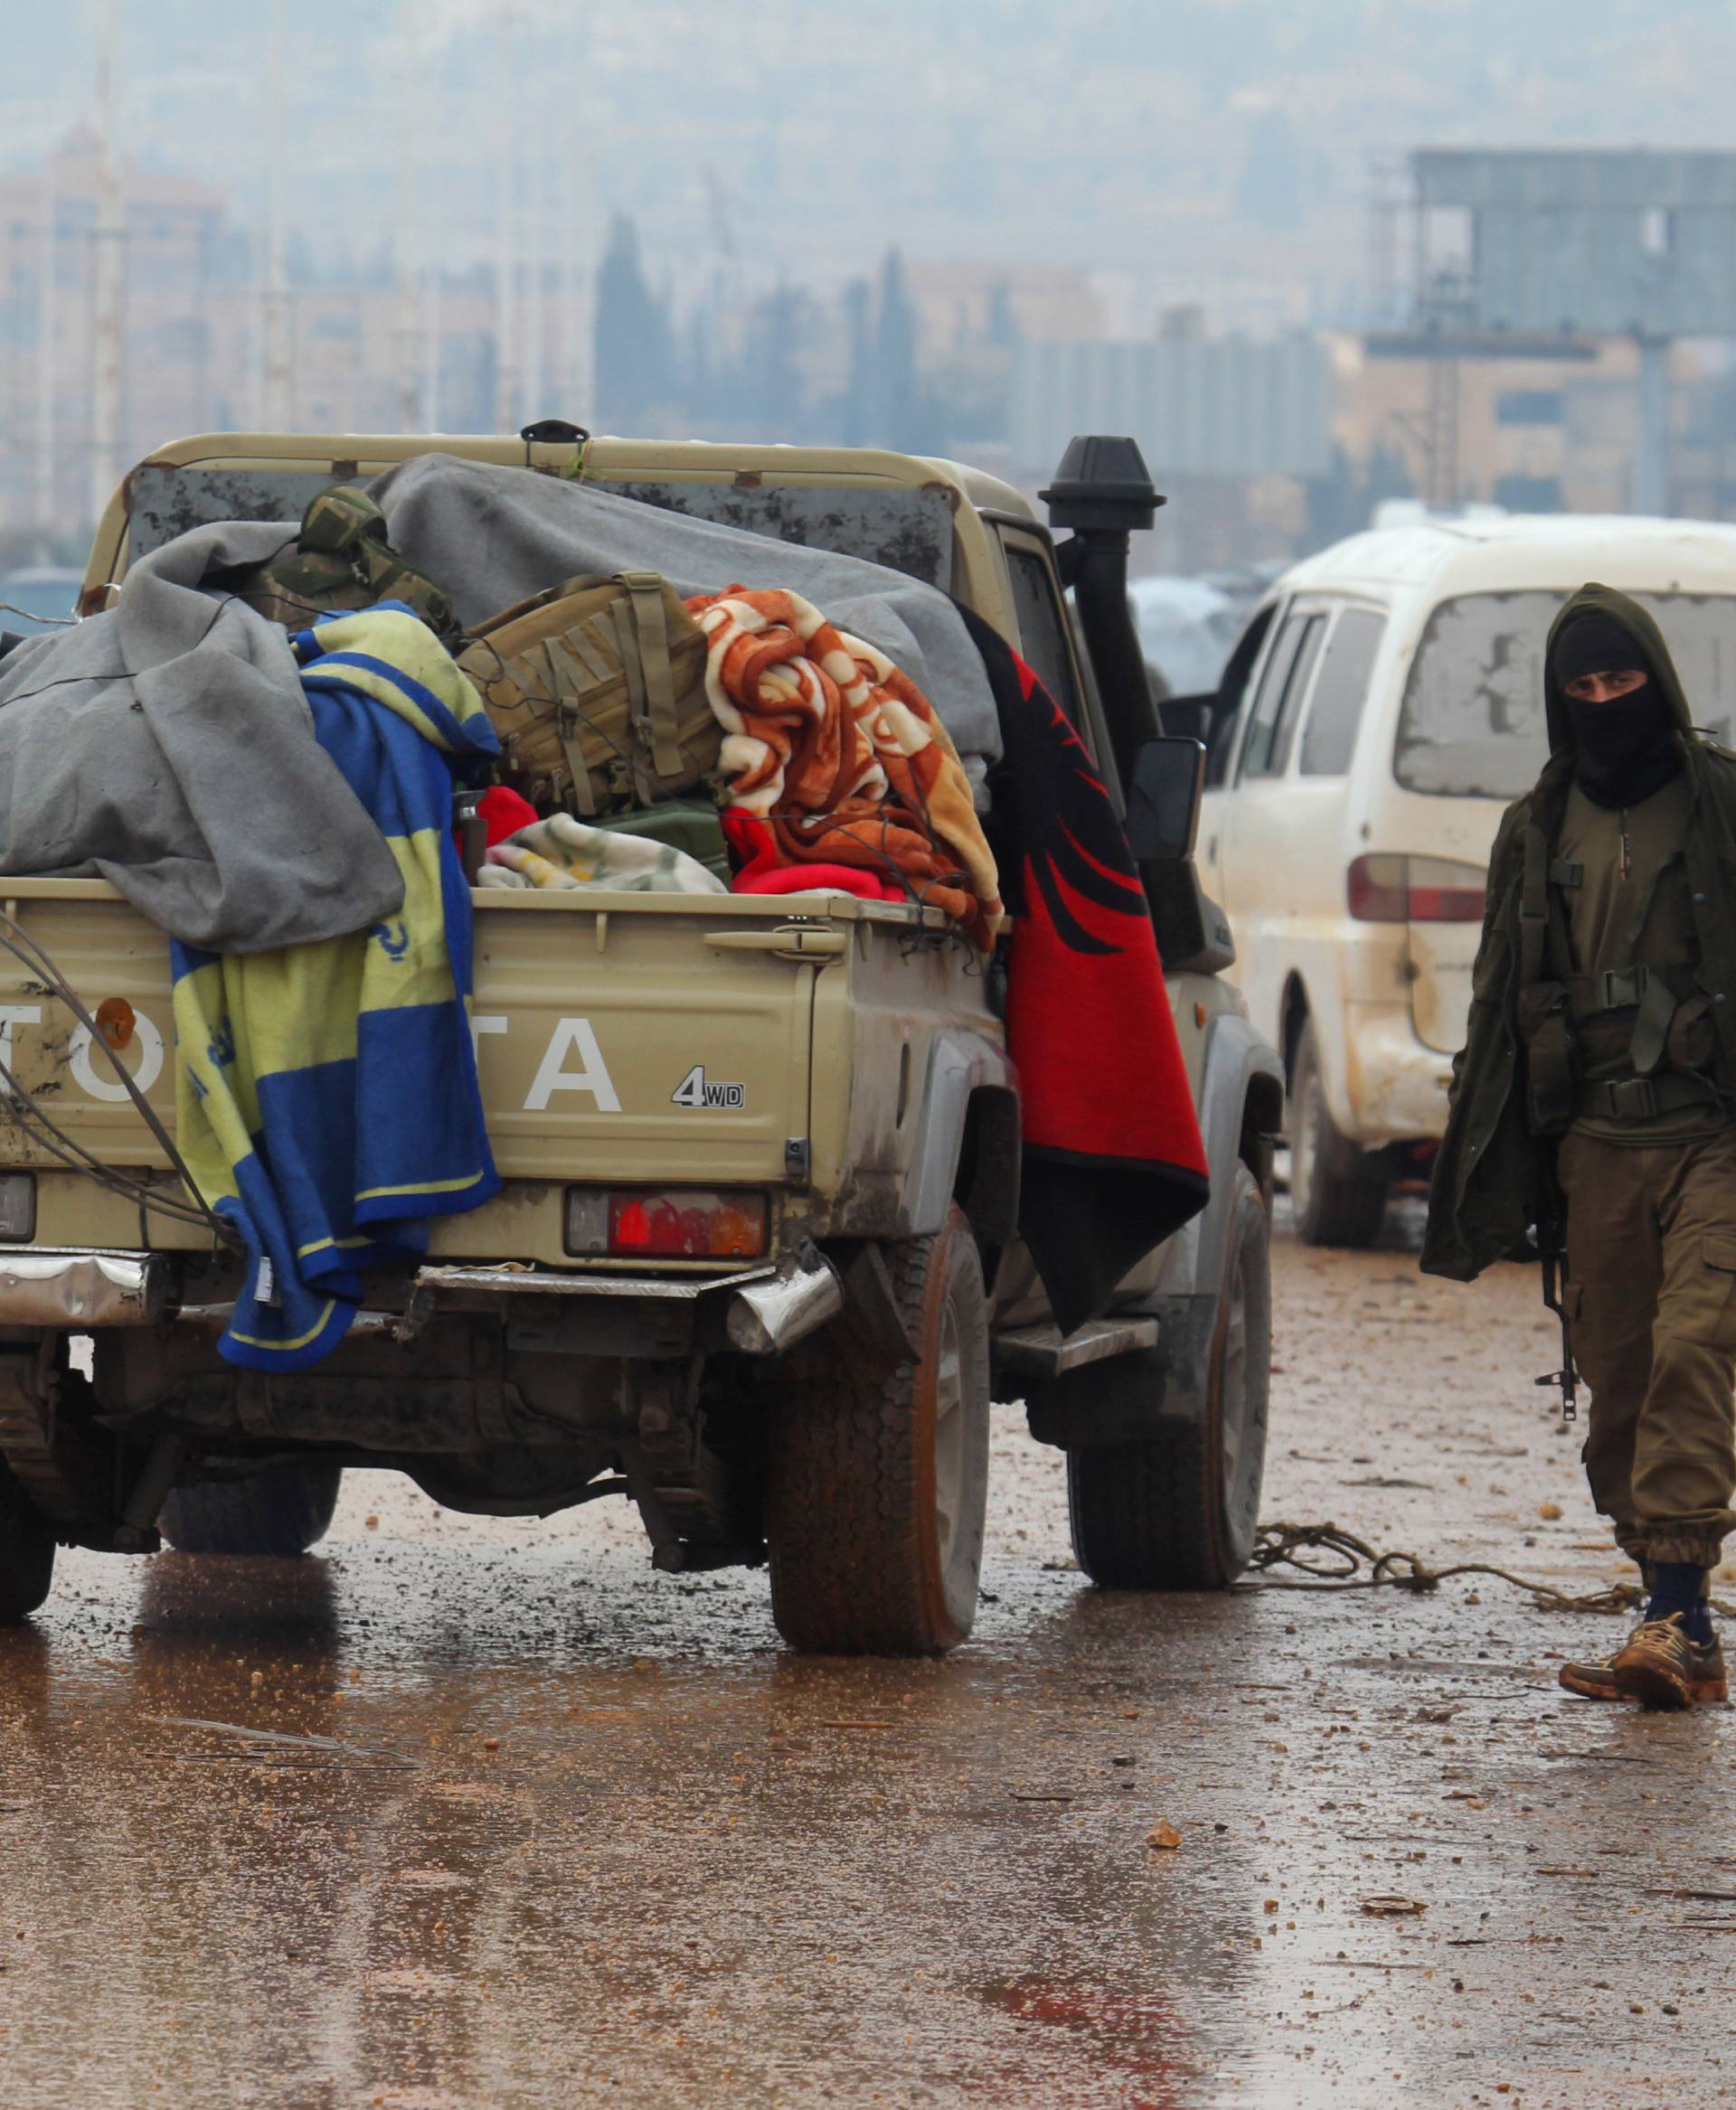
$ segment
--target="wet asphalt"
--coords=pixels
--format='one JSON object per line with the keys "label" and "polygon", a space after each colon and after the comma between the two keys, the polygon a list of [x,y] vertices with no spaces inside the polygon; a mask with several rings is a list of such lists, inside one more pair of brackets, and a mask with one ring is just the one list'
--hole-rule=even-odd
{"label": "wet asphalt", "polygon": [[[54,1598],[30,1629],[0,1634],[0,2110],[270,2105],[275,2109],[989,2104],[1042,2110],[1189,2110],[1208,2105],[1692,2105],[1736,2100],[1736,1846],[1728,1710],[1659,1718],[1569,1699],[1552,1681],[1562,1654],[1614,1646],[1620,1621],[1539,1609],[1503,1582],[1462,1578],[1429,1597],[1255,1591],[1162,1600],[1098,1594],[1071,1565],[1061,1462],[998,1408],[985,1606],[973,1641],[944,1663],[800,1661],[778,1644],[760,1573],[662,1577],[628,1515],[604,1503],[540,1526],[454,1518],[389,1478],[355,1476],[321,1552],[297,1564],[63,1555]],[[1265,1515],[1340,1525],[1433,1562],[1495,1561],[1577,1593],[1618,1577],[1554,1405],[1530,1380],[1554,1360],[1531,1276],[1510,1269],[1468,1291],[1418,1276],[1416,1209],[1395,1207],[1380,1251],[1325,1255],[1278,1243],[1276,1400]]]}

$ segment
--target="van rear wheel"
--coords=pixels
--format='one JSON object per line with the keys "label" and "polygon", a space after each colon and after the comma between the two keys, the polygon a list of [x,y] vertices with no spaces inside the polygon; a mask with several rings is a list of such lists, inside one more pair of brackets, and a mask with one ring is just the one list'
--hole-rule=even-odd
{"label": "van rear wheel", "polygon": [[968,1223],[956,1207],[940,1233],[889,1246],[885,1252],[912,1352],[887,1368],[868,1369],[836,1344],[823,1347],[785,1392],[774,1423],[769,1461],[766,1525],[774,1621],[786,1640],[802,1652],[902,1656],[943,1653],[967,1638],[975,1619],[985,1531],[990,1408],[986,1300],[981,1261]]}
{"label": "van rear wheel", "polygon": [[322,1539],[330,1526],[339,1493],[343,1468],[337,1465],[278,1467],[239,1481],[199,1484],[173,1491],[165,1502],[158,1522],[164,1538],[178,1550],[199,1555],[295,1557],[307,1551]]}
{"label": "van rear wheel", "polygon": [[1290,1193],[1297,1236],[1308,1245],[1359,1248],[1370,1245],[1379,1231],[1385,1210],[1388,1182],[1380,1172],[1371,1169],[1372,1159],[1336,1129],[1328,1108],[1314,1021],[1305,1020],[1293,1060],[1288,1120],[1290,1146]]}

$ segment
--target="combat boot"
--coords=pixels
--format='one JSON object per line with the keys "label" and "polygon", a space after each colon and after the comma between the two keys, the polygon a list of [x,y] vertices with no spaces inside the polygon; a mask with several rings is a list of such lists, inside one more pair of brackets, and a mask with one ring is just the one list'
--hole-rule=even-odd
{"label": "combat boot", "polygon": [[1598,1663],[1566,1663],[1559,1673],[1559,1684],[1576,1695],[1599,1700],[1624,1700],[1668,1709],[1723,1702],[1728,1697],[1726,1668],[1720,1641],[1698,1644],[1683,1633],[1679,1614],[1663,1621],[1643,1622],[1617,1653]]}

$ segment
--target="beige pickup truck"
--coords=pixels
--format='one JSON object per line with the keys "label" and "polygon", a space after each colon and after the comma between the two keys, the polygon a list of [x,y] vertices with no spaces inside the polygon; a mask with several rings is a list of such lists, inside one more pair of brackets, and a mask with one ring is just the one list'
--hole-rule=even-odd
{"label": "beige pickup truck", "polygon": [[[214,1352],[238,1280],[234,1259],[193,1224],[157,1215],[57,1160],[0,1102],[0,1619],[25,1617],[46,1597],[57,1544],[123,1551],[301,1552],[323,1534],[346,1467],[393,1467],[455,1510],[531,1519],[617,1494],[637,1503],[660,1569],[769,1562],[776,1623],[798,1649],[905,1653],[949,1649],[971,1631],[982,1558],[991,1399],[1024,1400],[1034,1434],[1067,1451],[1074,1545],[1099,1583],[1145,1588],[1223,1586],[1245,1565],[1254,1533],[1268,1411],[1269,1140],[1280,1124],[1281,1071],[1226,980],[1228,936],[1193,874],[1194,743],[1165,743],[1189,783],[1175,840],[1140,849],[1212,1173],[1210,1207],[1132,1272],[1107,1318],[1060,1337],[1018,1238],[1020,1094],[999,1015],[998,984],[927,909],[842,900],[476,890],[475,1033],[501,1193],[479,1210],[438,1223],[426,1265],[376,1283],[350,1335],[325,1364],[293,1377],[237,1371]],[[594,441],[586,474],[647,502],[888,564],[943,588],[988,619],[1036,668],[1097,756],[1119,805],[1142,744],[1159,730],[1125,608],[1127,534],[1156,499],[1125,482],[1058,484],[1051,511],[1080,530],[1061,547],[1013,488],[955,464],[872,451]],[[426,448],[546,473],[571,466],[566,440],[218,435],[168,446],[133,470],[99,527],[81,609],[99,610],[134,558],[205,521],[297,518],[318,488],[376,473]],[[0,880],[0,907],[95,1019],[125,1016],[124,1065],[167,1132],[175,1120],[167,941],[100,881]],[[0,1063],[102,1164],[179,1192],[171,1160],[89,1030],[16,949],[0,954]]]}

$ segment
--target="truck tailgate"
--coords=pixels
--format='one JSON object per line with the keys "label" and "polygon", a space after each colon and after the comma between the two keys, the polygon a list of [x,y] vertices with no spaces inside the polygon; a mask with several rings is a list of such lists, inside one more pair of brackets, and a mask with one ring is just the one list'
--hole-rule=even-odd
{"label": "truck tailgate", "polygon": [[785,905],[735,897],[599,896],[596,909],[556,894],[477,895],[475,1023],[484,1098],[499,1170],[506,1178],[548,1178],[562,1173],[645,1180],[647,1176],[722,1182],[783,1180],[789,1144],[807,1139],[813,978],[823,957],[788,957],[790,917]]}
{"label": "truck tailgate", "polygon": [[[476,892],[474,1024],[484,1100],[499,1170],[509,1182],[598,1178],[730,1183],[780,1181],[806,1151],[814,976],[848,941],[844,929],[816,921],[797,931],[786,903],[731,896],[543,893]],[[53,961],[92,1014],[109,998],[132,1007],[131,1034],[121,1058],[171,1127],[175,1097],[170,966],[165,937],[103,881],[20,880],[4,882],[4,905]],[[107,1162],[137,1168],[165,1162],[102,1052],[19,960],[0,953],[0,1058],[83,1146]],[[13,1164],[53,1163],[12,1118],[0,1132],[0,1157]]]}

